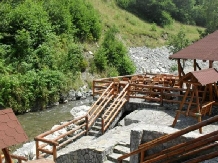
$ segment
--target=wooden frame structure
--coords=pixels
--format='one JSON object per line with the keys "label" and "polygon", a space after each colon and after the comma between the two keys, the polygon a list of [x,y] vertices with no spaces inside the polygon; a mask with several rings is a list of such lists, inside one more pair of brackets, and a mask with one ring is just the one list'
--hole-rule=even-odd
{"label": "wooden frame structure", "polygon": [[[204,70],[191,72],[182,77],[182,82],[186,84],[187,88],[187,89],[180,104],[180,106],[178,110],[177,111],[174,121],[172,125],[174,127],[180,114],[184,114],[186,116],[190,116],[196,118],[197,118],[198,122],[201,122],[203,116],[207,114],[211,115],[212,106],[215,102],[218,96],[218,91],[216,83],[217,83],[218,79],[218,73],[216,69],[212,68],[208,69]],[[189,101],[188,108],[187,106],[186,110],[182,110],[184,106],[185,101]],[[202,89],[203,87],[203,91],[201,96],[199,96],[200,89]],[[193,102],[196,104],[193,109],[192,107],[191,107]],[[189,99],[188,95],[190,94],[190,92],[192,88],[191,96]],[[200,128],[198,132],[202,133],[202,128]]]}
{"label": "wooden frame structure", "polygon": [[218,43],[217,45],[218,39],[218,30],[214,32],[201,39],[185,48],[170,56],[169,58],[172,59],[177,59],[178,69],[178,75],[181,80],[182,76],[185,76],[184,68],[182,65],[181,60],[183,60],[183,62],[188,59],[193,60],[193,69],[194,71],[201,70],[201,67],[198,65],[197,60],[202,60],[203,62],[207,62],[208,60],[208,68],[213,68],[213,63],[214,61],[218,61]]}

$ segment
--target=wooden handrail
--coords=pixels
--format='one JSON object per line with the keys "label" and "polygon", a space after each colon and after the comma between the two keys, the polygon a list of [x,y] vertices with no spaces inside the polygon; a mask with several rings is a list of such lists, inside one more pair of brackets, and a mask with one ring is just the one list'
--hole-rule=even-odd
{"label": "wooden handrail", "polygon": [[101,95],[97,100],[96,102],[95,100],[95,102],[90,109],[89,109],[87,114],[91,114],[89,113],[94,111],[91,110],[95,109],[95,106],[101,101],[103,97],[109,90],[110,88],[111,90],[111,88],[113,84],[114,83],[110,83],[110,85],[108,87]]}
{"label": "wooden handrail", "polygon": [[37,136],[37,138],[41,138],[53,133],[56,131],[57,131],[65,127],[78,121],[86,117],[88,115],[83,115],[85,116],[82,116],[70,121],[71,122],[67,122],[61,125],[56,127],[56,128],[53,129],[45,132]]}
{"label": "wooden handrail", "polygon": [[138,149],[133,151],[118,158],[119,163],[122,163],[122,160],[133,155],[141,153],[144,153],[144,151],[148,150],[148,149],[165,142],[169,141],[187,133],[200,128],[201,127],[205,126],[218,121],[218,115],[213,117],[196,124],[181,130],[171,134],[162,136],[156,139],[149,142],[145,143],[141,145],[140,145]]}
{"label": "wooden handrail", "polygon": [[[125,98],[128,92],[129,85],[128,83],[118,95],[111,105],[109,107],[106,112],[102,115],[102,134],[104,133],[114,119],[117,115],[119,113],[120,109],[124,104],[127,100]],[[104,118],[106,114],[108,114],[106,118],[105,120]],[[107,113],[110,112],[109,114]]]}
{"label": "wooden handrail", "polygon": [[[90,120],[88,124],[88,128],[89,130],[90,126],[94,125],[93,124],[102,112],[104,108],[110,101],[113,97],[112,92],[113,92],[112,85],[113,87],[113,83],[110,84],[110,85],[99,98],[99,100],[96,101],[92,108],[97,105],[97,102],[98,104],[101,98],[102,101],[100,103],[97,107],[98,108],[95,108],[94,112],[90,115],[91,121]],[[106,97],[103,98],[103,97],[106,93]],[[111,90],[108,93],[108,91],[110,88]]]}

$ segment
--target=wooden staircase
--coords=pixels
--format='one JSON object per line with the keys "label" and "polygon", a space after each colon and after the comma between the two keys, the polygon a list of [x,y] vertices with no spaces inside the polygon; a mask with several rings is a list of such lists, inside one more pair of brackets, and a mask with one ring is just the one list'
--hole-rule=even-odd
{"label": "wooden staircase", "polygon": [[117,91],[117,83],[112,82],[109,86],[102,94],[89,110],[88,114],[90,114],[89,119],[89,135],[92,135],[97,136],[103,134],[114,121],[120,112],[122,108],[122,107],[126,102],[127,101],[126,97],[128,90],[128,88],[129,84],[126,84],[126,85],[122,90],[121,92]]}

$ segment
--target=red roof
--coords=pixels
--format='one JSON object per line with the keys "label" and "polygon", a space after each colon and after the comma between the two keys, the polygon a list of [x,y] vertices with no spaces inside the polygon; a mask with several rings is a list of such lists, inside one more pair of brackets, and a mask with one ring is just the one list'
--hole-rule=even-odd
{"label": "red roof", "polygon": [[191,73],[197,81],[202,85],[210,84],[218,81],[218,73],[216,69],[214,68],[208,68],[210,69],[206,69],[198,71],[194,71],[189,73],[184,76],[185,79],[187,75],[187,77],[190,76]]}
{"label": "red roof", "polygon": [[28,140],[28,138],[26,134],[14,113],[12,109],[3,109],[5,110],[0,110],[0,149],[3,149],[13,145],[18,144],[24,142]]}
{"label": "red roof", "polygon": [[185,48],[170,56],[169,58],[174,59],[192,59],[207,60],[218,61],[218,30],[214,32],[201,39]]}

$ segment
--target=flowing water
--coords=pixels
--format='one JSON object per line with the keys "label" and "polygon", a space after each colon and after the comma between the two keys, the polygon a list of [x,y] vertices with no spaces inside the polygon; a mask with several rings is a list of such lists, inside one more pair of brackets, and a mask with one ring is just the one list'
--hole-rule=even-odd
{"label": "flowing water", "polygon": [[76,101],[71,101],[65,104],[61,104],[57,106],[52,107],[42,111],[35,112],[31,112],[21,115],[17,115],[17,117],[22,126],[26,133],[29,139],[29,141],[31,141],[38,135],[46,131],[51,129],[55,124],[59,124],[61,122],[71,120],[73,119],[73,117],[70,113],[70,111],[73,107],[77,106],[86,105],[90,105],[92,101],[92,99],[91,97],[84,100]]}

